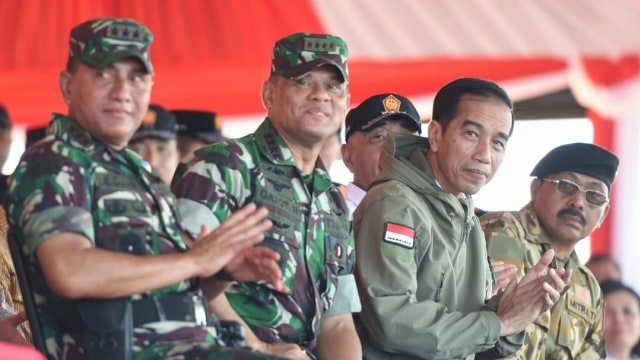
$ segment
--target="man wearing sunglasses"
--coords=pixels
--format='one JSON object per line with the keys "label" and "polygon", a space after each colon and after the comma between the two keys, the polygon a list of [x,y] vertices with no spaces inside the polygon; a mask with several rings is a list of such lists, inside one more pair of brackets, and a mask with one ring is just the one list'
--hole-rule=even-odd
{"label": "man wearing sunglasses", "polygon": [[603,332],[603,299],[597,280],[579,260],[574,250],[576,244],[591,234],[604,220],[609,210],[609,194],[616,175],[619,162],[618,158],[608,150],[592,144],[573,143],[556,147],[540,160],[531,173],[534,178],[531,184],[531,201],[519,211],[489,213],[480,218],[492,259],[516,265],[520,276],[537,263],[544,252],[550,248],[555,250],[556,257],[553,265],[571,269],[571,277],[566,291],[551,309],[543,313],[529,326],[524,346],[512,358],[540,359],[605,358]]}

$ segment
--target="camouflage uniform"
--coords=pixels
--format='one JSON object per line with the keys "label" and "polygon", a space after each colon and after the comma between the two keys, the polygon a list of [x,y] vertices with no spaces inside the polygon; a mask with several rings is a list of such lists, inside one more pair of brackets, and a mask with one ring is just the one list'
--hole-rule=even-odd
{"label": "camouflage uniform", "polygon": [[[603,336],[603,300],[600,288],[595,278],[587,268],[582,265],[574,252],[566,261],[566,265],[573,270],[568,285],[568,289],[551,309],[537,317],[533,324],[526,329],[527,336],[524,346],[510,359],[601,359],[605,357],[605,344]],[[488,213],[481,218],[481,224],[485,231],[487,242],[491,244],[490,254],[492,258],[514,264],[518,267],[518,275],[522,276],[538,262],[544,252],[552,247],[551,241],[539,222],[532,204],[530,203],[518,212],[506,212]]]}
{"label": "camouflage uniform", "polygon": [[[128,149],[116,151],[93,138],[71,118],[54,115],[46,138],[28,149],[15,172],[5,204],[14,239],[20,244],[27,259],[27,264],[50,357],[57,359],[82,359],[84,338],[75,301],[61,298],[53,293],[44,278],[35,254],[38,246],[53,236],[66,232],[78,233],[87,238],[95,247],[138,255],[153,255],[185,252],[186,247],[181,237],[182,230],[174,196],[162,181],[142,168],[140,157]],[[134,329],[134,350],[136,359],[199,359],[245,358],[222,348],[216,341],[216,334],[213,328],[198,326],[194,322],[153,322]],[[193,288],[193,281],[186,280],[149,292],[156,295],[179,293]],[[134,300],[147,294],[137,294],[130,297]]]}
{"label": "camouflage uniform", "polygon": [[[251,202],[268,208],[273,227],[266,233],[262,244],[280,253],[283,280],[290,290],[287,294],[274,291],[267,283],[235,283],[226,294],[231,305],[262,341],[296,343],[308,350],[314,350],[322,316],[330,307],[333,314],[343,314],[358,310],[359,303],[352,274],[354,254],[349,212],[341,195],[318,160],[313,174],[304,177],[297,168],[290,150],[267,118],[254,134],[201,148],[183,160],[174,177],[173,187],[188,230],[196,233],[203,222],[213,229],[234,211]],[[345,293],[346,307],[334,301],[339,277],[341,289],[352,289]]]}

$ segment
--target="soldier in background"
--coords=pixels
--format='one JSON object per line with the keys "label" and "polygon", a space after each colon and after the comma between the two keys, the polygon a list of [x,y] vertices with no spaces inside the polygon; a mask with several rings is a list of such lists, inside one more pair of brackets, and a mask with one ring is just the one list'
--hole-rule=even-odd
{"label": "soldier in background", "polygon": [[[153,36],[145,26],[133,20],[118,18],[97,18],[79,24],[70,31],[68,67],[59,74],[59,84],[69,114],[53,114],[46,138],[34,144],[24,153],[10,184],[10,192],[5,204],[13,237],[23,252],[32,292],[37,301],[41,332],[45,338],[47,359],[83,359],[100,354],[100,358],[120,358],[130,349],[136,358],[217,358],[257,358],[262,356],[252,350],[227,348],[215,328],[209,325],[200,286],[211,297],[217,296],[221,289],[211,288],[210,278],[224,268],[226,275],[237,280],[265,279],[273,284],[274,289],[285,291],[277,264],[278,254],[263,247],[253,247],[272,223],[264,220],[268,211],[247,203],[212,232],[203,227],[193,238],[184,232],[175,199],[167,185],[144,168],[140,157],[126,147],[147,112],[151,92],[153,68],[148,55]],[[115,344],[119,354],[105,355]],[[109,346],[103,346],[107,334]],[[132,348],[124,345],[132,340]]]}
{"label": "soldier in background", "polygon": [[316,356],[321,359],[361,359],[361,348],[350,313],[359,311],[360,305],[353,275],[354,256],[349,211],[319,158],[320,149],[327,139],[335,135],[344,118],[350,97],[346,45],[342,39],[329,35],[297,33],[278,40],[273,47],[271,75],[262,85],[262,101],[267,110],[267,117],[254,133],[241,138],[211,145],[196,152],[195,157],[187,157],[178,167],[173,188],[190,231],[196,232],[202,223],[214,228],[240,206],[250,201],[267,207],[274,226],[266,234],[262,244],[279,252],[283,258],[280,264],[289,293],[282,294],[263,283],[249,282],[235,282],[226,290],[227,299],[220,297],[210,306],[220,319],[240,321],[244,324],[248,345],[263,351],[298,359]]}
{"label": "soldier in background", "polygon": [[8,113],[4,107],[0,104],[0,194],[3,196],[7,189],[7,185],[8,176],[3,174],[1,171],[8,159],[11,147],[12,141],[12,125],[11,120]]}
{"label": "soldier in background", "polygon": [[172,114],[175,116],[178,127],[177,133],[178,137],[177,144],[179,153],[180,161],[188,155],[192,153],[196,150],[210,144],[216,143],[228,139],[221,133],[221,122],[217,113],[208,111],[186,110],[172,110]]}
{"label": "soldier in background", "polygon": [[491,212],[481,217],[481,224],[484,229],[492,258],[516,265],[520,275],[532,267],[549,248],[555,251],[555,266],[570,269],[572,274],[566,291],[556,305],[538,317],[528,328],[524,346],[512,358],[523,359],[601,359],[605,357],[605,342],[603,336],[603,298],[598,282],[591,272],[581,263],[575,252],[575,246],[581,240],[589,236],[604,220],[609,210],[609,196],[618,166],[618,158],[607,150],[596,145],[584,143],[573,143],[556,147],[541,159],[531,172],[533,179],[530,187],[531,201],[519,211],[505,212]]}
{"label": "soldier in background", "polygon": [[32,128],[28,130],[27,130],[26,134],[25,149],[28,149],[29,147],[45,137],[46,137],[47,126],[39,126],[41,127]]}
{"label": "soldier in background", "polygon": [[179,157],[176,139],[177,126],[174,115],[166,110],[162,106],[155,104],[151,104],[139,128],[138,128],[129,142],[128,147],[140,155],[149,166],[149,170],[155,175],[159,177],[169,186],[176,168],[179,162]]}
{"label": "soldier in background", "polygon": [[364,196],[374,179],[379,175],[380,169],[378,161],[382,145],[387,137],[392,133],[398,133],[419,135],[422,131],[420,115],[411,101],[407,98],[401,95],[393,93],[376,94],[368,98],[347,113],[345,122],[346,136],[346,142],[341,149],[343,161],[348,169],[353,173],[353,181],[347,184],[345,198],[351,212],[353,212]]}

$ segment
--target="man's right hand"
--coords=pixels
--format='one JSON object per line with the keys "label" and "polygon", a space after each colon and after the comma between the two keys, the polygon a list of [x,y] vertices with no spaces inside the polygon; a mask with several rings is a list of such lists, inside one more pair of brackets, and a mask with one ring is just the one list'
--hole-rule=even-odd
{"label": "man's right hand", "polygon": [[501,336],[514,335],[524,330],[541,313],[551,308],[559,299],[562,291],[568,282],[571,270],[547,268],[554,256],[553,250],[548,250],[534,267],[528,271],[520,281],[513,280],[507,287],[498,305],[497,314],[501,321]]}

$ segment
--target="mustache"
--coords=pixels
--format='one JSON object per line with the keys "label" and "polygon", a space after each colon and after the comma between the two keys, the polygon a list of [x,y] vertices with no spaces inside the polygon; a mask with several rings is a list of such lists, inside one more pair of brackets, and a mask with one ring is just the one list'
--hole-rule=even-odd
{"label": "mustache", "polygon": [[582,226],[586,226],[586,219],[584,215],[582,213],[575,209],[571,208],[563,210],[561,210],[557,215],[557,217],[561,217],[567,215],[574,216],[579,218],[582,225]]}

